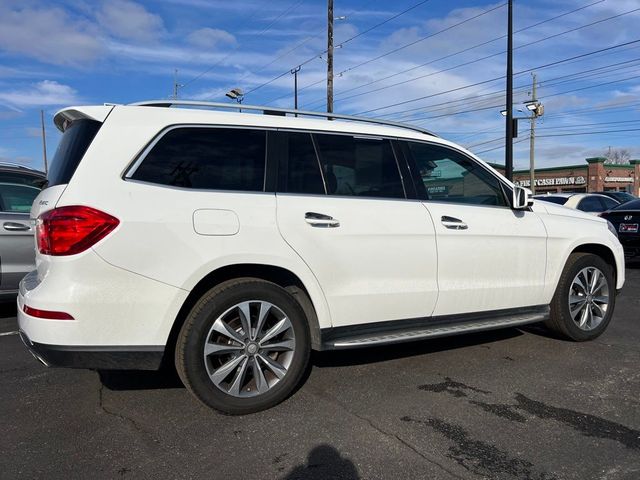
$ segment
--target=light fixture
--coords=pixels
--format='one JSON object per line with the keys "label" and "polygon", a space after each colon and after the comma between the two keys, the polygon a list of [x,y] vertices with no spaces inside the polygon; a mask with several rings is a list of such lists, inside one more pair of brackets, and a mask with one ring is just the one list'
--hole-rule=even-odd
{"label": "light fixture", "polygon": [[224,95],[231,99],[234,100],[241,104],[244,96],[244,93],[242,89],[238,88],[234,88]]}

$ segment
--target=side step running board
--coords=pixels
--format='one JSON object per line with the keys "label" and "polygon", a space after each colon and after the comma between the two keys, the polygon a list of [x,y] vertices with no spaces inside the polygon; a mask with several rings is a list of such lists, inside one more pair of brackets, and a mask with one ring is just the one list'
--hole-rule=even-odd
{"label": "side step running board", "polygon": [[[518,326],[543,321],[549,318],[549,306],[532,309],[524,309],[517,312],[506,314],[502,312],[495,312],[492,316],[485,314],[476,319],[470,319],[468,315],[460,317],[458,321],[451,319],[439,322],[437,318],[423,320],[418,326],[414,320],[412,327],[399,329],[393,322],[383,322],[389,327],[383,330],[377,328],[375,332],[365,333],[356,329],[347,334],[332,334],[326,335],[323,330],[323,349],[332,350],[372,346],[404,342],[490,330]],[[369,324],[370,328],[376,324]],[[397,323],[402,324],[403,320]]]}

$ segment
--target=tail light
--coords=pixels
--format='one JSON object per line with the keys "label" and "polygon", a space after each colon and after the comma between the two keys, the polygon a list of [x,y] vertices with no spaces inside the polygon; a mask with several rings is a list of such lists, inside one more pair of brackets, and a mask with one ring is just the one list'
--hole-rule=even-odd
{"label": "tail light", "polygon": [[86,250],[94,245],[115,229],[119,223],[118,219],[94,208],[83,206],[65,206],[48,211],[39,216],[36,222],[36,235],[38,250],[42,255],[63,256],[76,254]]}
{"label": "tail light", "polygon": [[30,307],[25,304],[23,310],[26,314],[34,317],[39,318],[51,320],[74,320],[74,318],[69,314],[65,312],[43,310],[37,309]]}

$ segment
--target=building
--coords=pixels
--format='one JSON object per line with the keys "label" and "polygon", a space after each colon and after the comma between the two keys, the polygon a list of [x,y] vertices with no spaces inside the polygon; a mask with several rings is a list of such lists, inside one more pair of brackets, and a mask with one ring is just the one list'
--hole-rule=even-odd
{"label": "building", "polygon": [[[606,163],[606,158],[602,157],[587,158],[585,164],[536,169],[534,174],[535,186],[535,193],[582,192],[609,191],[624,191],[640,196],[640,160],[631,160],[629,164],[622,165]],[[529,170],[518,170],[513,173],[514,184],[530,188],[530,175]],[[504,173],[504,166],[493,165],[500,171]]]}

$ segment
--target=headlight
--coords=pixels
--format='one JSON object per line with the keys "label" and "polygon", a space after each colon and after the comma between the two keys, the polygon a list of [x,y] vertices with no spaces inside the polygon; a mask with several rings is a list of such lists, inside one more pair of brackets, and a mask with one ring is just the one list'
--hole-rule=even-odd
{"label": "headlight", "polygon": [[616,229],[613,224],[609,221],[607,219],[607,223],[609,231],[617,237],[618,237],[618,233]]}

